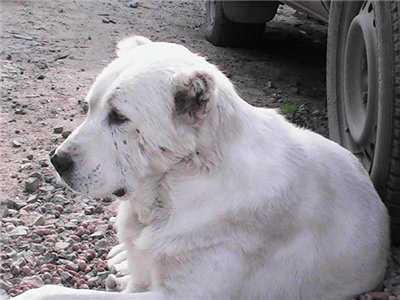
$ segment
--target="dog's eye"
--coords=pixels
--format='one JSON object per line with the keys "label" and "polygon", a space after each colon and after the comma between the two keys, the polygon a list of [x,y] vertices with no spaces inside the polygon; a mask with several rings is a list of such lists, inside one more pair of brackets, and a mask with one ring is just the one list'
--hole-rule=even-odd
{"label": "dog's eye", "polygon": [[118,125],[126,122],[130,120],[129,119],[121,114],[115,110],[113,108],[109,114],[108,119],[110,124],[114,124]]}

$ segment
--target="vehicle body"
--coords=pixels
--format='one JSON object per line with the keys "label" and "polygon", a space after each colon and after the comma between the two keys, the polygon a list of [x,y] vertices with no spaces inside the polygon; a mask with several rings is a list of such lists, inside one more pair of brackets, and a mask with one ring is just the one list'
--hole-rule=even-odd
{"label": "vehicle body", "polygon": [[[392,222],[392,238],[395,243],[400,243],[400,49],[400,1],[333,1],[282,1],[286,4],[328,24],[327,67],[327,107],[330,138],[348,149],[358,157],[369,174],[376,188],[389,210]],[[206,38],[216,46],[254,46],[263,35],[265,30],[265,23],[273,18],[281,1],[221,1],[207,0],[207,15]]]}

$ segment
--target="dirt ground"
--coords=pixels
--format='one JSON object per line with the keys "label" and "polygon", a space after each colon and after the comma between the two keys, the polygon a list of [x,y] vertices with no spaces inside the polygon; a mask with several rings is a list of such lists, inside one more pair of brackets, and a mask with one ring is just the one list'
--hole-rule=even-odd
{"label": "dirt ground", "polygon": [[[104,288],[104,280],[112,271],[105,266],[105,255],[116,242],[113,222],[114,212],[112,199],[91,199],[72,193],[57,183],[48,161],[48,153],[63,141],[85,116],[86,109],[83,99],[96,76],[114,56],[115,45],[121,38],[134,34],[143,35],[153,40],[179,43],[204,56],[220,67],[235,84],[240,94],[249,102],[257,106],[280,107],[287,117],[298,124],[327,135],[325,100],[325,59],[326,27],[287,7],[280,7],[278,16],[267,27],[263,43],[255,49],[216,48],[204,39],[202,25],[205,19],[205,6],[203,1],[93,1],[40,1],[3,0],[0,5],[1,76],[0,141],[0,192],[2,225],[1,229],[2,241],[0,272],[0,299],[46,283],[59,283],[78,288]],[[386,291],[400,294],[399,250],[393,249],[394,255],[385,285]],[[380,295],[387,299],[390,293]]]}

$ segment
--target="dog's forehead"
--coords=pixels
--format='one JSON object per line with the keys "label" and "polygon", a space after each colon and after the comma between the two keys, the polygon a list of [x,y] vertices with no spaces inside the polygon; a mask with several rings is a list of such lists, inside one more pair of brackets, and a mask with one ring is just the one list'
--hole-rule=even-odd
{"label": "dog's forehead", "polygon": [[172,61],[181,61],[185,57],[195,57],[197,56],[184,47],[180,45],[168,43],[151,43],[136,48],[132,50],[132,54],[128,56],[117,58],[108,65],[100,74],[96,79],[89,92],[85,100],[92,106],[94,106],[98,103],[108,101],[108,98],[113,99],[114,90],[119,88],[123,89],[129,81],[128,79],[132,79],[136,72],[143,73],[147,66],[157,66],[160,68]]}

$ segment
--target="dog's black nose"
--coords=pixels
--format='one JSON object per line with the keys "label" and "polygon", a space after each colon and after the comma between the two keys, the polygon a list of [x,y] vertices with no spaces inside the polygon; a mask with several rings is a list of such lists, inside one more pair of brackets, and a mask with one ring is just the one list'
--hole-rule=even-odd
{"label": "dog's black nose", "polygon": [[64,153],[58,153],[56,154],[53,150],[50,154],[50,160],[53,165],[55,168],[60,174],[67,171],[68,170],[72,169],[73,165],[73,161],[71,157],[68,154]]}

